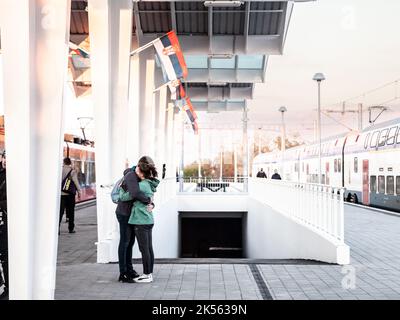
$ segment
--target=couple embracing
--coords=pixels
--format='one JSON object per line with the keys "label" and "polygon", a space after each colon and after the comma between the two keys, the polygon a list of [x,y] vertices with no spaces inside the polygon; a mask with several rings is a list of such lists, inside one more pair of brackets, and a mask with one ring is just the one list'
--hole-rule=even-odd
{"label": "couple embracing", "polygon": [[[119,200],[116,211],[116,214],[120,229],[120,240],[118,250],[120,277],[119,275],[119,282],[131,283],[135,282],[140,283],[148,283],[153,281],[153,274],[154,256],[152,242],[152,230],[154,223],[152,211],[154,207],[153,196],[159,183],[157,171],[153,160],[147,156],[143,156],[139,160],[137,165],[124,171],[124,177],[119,190]],[[132,261],[132,251],[136,237],[142,257],[143,269],[143,274],[139,275],[133,268]]]}

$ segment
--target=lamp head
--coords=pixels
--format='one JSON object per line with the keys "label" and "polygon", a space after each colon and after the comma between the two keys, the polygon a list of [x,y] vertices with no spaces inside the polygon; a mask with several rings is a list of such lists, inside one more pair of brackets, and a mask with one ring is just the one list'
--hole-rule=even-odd
{"label": "lamp head", "polygon": [[285,106],[281,106],[278,111],[283,113],[287,111],[287,108]]}
{"label": "lamp head", "polygon": [[313,80],[318,81],[316,82],[320,82],[326,79],[325,78],[325,77],[323,73],[316,73],[313,78]]}

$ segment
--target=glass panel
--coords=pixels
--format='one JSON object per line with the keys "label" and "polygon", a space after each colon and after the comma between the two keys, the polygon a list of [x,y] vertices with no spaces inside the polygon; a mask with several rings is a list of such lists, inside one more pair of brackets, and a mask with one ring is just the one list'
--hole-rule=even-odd
{"label": "glass panel", "polygon": [[393,195],[394,193],[394,176],[387,176],[387,182],[386,180],[387,190],[387,194],[389,195]]}
{"label": "glass panel", "polygon": [[264,56],[262,55],[245,55],[241,56],[238,56],[238,69],[261,69],[263,68],[263,64]]}
{"label": "glass panel", "polygon": [[396,176],[396,194],[399,195],[400,195],[400,176]]}
{"label": "glass panel", "polygon": [[337,166],[337,159],[334,159],[334,172],[337,172],[338,171]]}
{"label": "glass panel", "polygon": [[378,146],[384,146],[386,142],[386,138],[387,140],[389,130],[387,129],[383,130],[382,130],[380,135],[379,140]]}
{"label": "glass panel", "polygon": [[235,69],[235,58],[234,56],[231,58],[225,58],[211,59],[211,68],[216,69]]}
{"label": "glass panel", "polygon": [[397,127],[392,127],[389,132],[387,140],[387,145],[391,145],[394,144],[395,140],[396,130],[397,132]]}
{"label": "glass panel", "polygon": [[341,172],[341,159],[338,159],[338,172]]}
{"label": "glass panel", "polygon": [[385,192],[385,177],[383,176],[378,176],[378,193],[384,194]]}
{"label": "glass panel", "polygon": [[370,179],[370,189],[371,193],[376,193],[376,176],[371,176]]}
{"label": "glass panel", "polygon": [[358,159],[356,156],[354,159],[354,172],[357,173],[358,171]]}
{"label": "glass panel", "polygon": [[190,69],[206,69],[208,68],[207,61],[207,56],[185,55],[185,58],[184,56],[187,67]]}
{"label": "glass panel", "polygon": [[376,147],[379,133],[379,131],[377,131],[373,133],[371,138],[370,147]]}

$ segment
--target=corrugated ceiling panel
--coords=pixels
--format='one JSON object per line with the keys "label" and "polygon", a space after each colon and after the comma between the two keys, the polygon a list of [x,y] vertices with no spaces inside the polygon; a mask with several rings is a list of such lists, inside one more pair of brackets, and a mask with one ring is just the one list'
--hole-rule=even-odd
{"label": "corrugated ceiling panel", "polygon": [[245,15],[244,11],[246,6],[243,4],[239,7],[215,8],[213,8],[213,34],[218,35],[242,35],[244,32],[244,25]]}
{"label": "corrugated ceiling panel", "polygon": [[[89,32],[88,21],[88,12],[84,11],[87,5],[88,4],[84,1],[72,1],[71,4],[70,33],[73,34],[88,34]],[[80,10],[78,11],[73,11],[75,10]]]}
{"label": "corrugated ceiling panel", "polygon": [[[200,34],[204,35],[208,34],[208,15],[207,8],[203,6],[203,2],[176,2],[175,5],[176,14],[177,30],[177,34]],[[185,11],[197,11],[192,13]],[[184,11],[186,12],[179,12]]]}
{"label": "corrugated ceiling panel", "polygon": [[251,12],[253,10],[282,10],[283,6],[283,2],[252,2],[251,5],[250,17],[249,22],[249,35],[274,35],[279,33],[279,26],[282,13],[278,12]]}
{"label": "corrugated ceiling panel", "polygon": [[139,8],[140,22],[143,33],[161,33],[170,31],[172,29],[171,25],[170,6],[170,2],[139,2],[138,5]]}

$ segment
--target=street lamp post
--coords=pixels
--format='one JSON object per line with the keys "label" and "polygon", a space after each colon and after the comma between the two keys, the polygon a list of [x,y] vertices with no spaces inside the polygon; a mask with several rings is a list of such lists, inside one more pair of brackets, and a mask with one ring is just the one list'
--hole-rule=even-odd
{"label": "street lamp post", "polygon": [[284,118],[284,114],[287,110],[288,109],[284,106],[281,106],[278,111],[281,112],[282,121],[281,136],[281,160],[282,158],[281,167],[281,174],[284,175],[284,157],[286,146],[286,135]]}
{"label": "street lamp post", "polygon": [[317,81],[318,85],[318,111],[317,124],[318,140],[319,146],[318,150],[319,162],[318,177],[319,183],[322,183],[322,173],[321,152],[321,104],[320,89],[321,83],[324,79],[325,81],[325,76],[321,73],[316,73],[313,78],[314,81]]}

